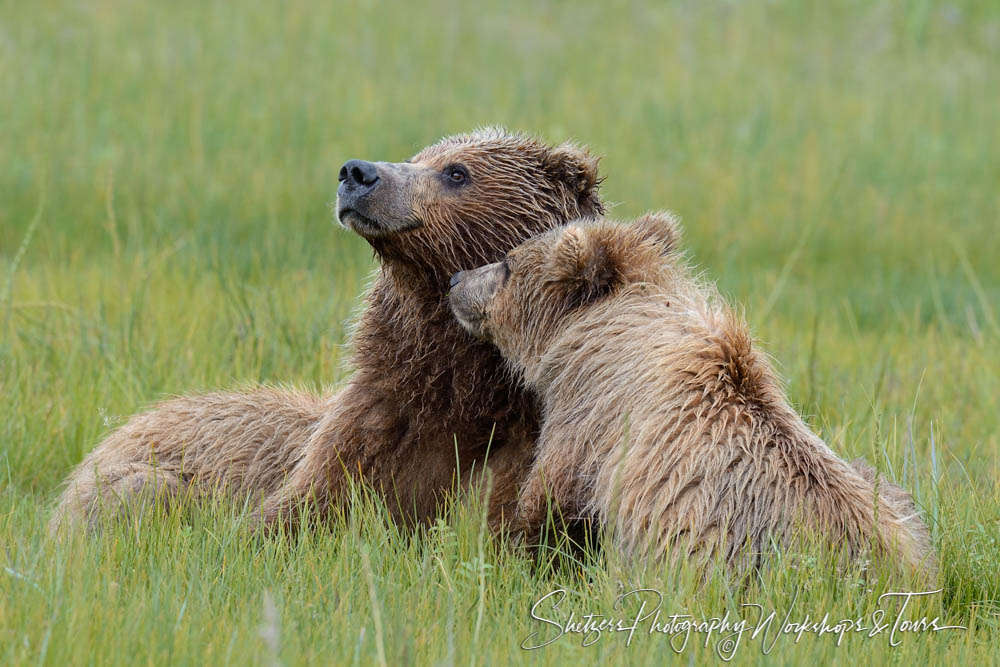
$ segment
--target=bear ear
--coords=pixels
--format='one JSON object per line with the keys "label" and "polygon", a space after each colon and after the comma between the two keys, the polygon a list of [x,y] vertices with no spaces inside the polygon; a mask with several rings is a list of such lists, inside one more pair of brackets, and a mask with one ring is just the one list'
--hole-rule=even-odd
{"label": "bear ear", "polygon": [[543,160],[543,167],[552,179],[565,183],[574,194],[580,207],[580,215],[584,217],[598,216],[605,211],[598,192],[602,179],[598,176],[598,166],[599,158],[592,157],[586,149],[570,142],[566,142],[550,150]]}
{"label": "bear ear", "polygon": [[678,218],[669,212],[664,211],[648,212],[633,223],[632,227],[642,240],[651,242],[658,247],[662,257],[679,251],[682,239],[682,232]]}
{"label": "bear ear", "polygon": [[563,230],[552,251],[548,261],[550,278],[556,281],[567,283],[571,286],[570,300],[577,305],[582,304],[606,294],[620,278],[619,272],[611,254],[598,237],[597,230],[589,229],[573,224]]}

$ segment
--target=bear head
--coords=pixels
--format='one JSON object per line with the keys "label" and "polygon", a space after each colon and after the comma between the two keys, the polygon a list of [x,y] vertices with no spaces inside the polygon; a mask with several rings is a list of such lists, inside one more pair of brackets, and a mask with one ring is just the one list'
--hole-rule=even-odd
{"label": "bear head", "polygon": [[473,335],[493,342],[515,369],[523,374],[560,332],[584,315],[590,307],[600,303],[625,287],[639,283],[663,284],[671,280],[678,263],[665,259],[679,252],[680,230],[677,220],[668,213],[649,213],[628,225],[603,220],[574,222],[531,239],[509,252],[501,261],[472,270],[457,273],[451,278],[450,307],[458,322]]}
{"label": "bear head", "polygon": [[403,163],[348,161],[340,171],[336,214],[342,225],[364,237],[386,265],[412,269],[411,275],[429,278],[443,290],[452,272],[498,261],[507,251],[528,238],[576,218],[600,215],[604,209],[598,194],[599,182],[596,159],[584,149],[569,143],[553,147],[527,136],[492,127],[440,140]]}

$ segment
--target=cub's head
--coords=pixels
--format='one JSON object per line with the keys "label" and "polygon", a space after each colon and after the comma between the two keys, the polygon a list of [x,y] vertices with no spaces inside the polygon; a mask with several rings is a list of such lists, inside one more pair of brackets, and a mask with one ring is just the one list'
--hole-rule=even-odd
{"label": "cub's head", "polygon": [[545,350],[551,340],[586,311],[631,284],[660,281],[668,264],[663,258],[679,249],[680,232],[677,220],[667,213],[651,213],[628,225],[605,221],[577,222],[558,228],[526,242],[509,252],[501,261],[452,276],[449,297],[452,312],[464,328],[476,336],[492,341],[513,365],[522,371]]}
{"label": "cub's head", "polygon": [[505,253],[526,239],[574,219],[599,215],[604,211],[598,192],[597,159],[572,143],[553,147],[526,136],[492,128],[443,139],[403,163],[347,161],[340,170],[336,215],[342,224],[367,239],[383,261],[412,269],[444,288],[450,275],[463,268],[498,261]]}

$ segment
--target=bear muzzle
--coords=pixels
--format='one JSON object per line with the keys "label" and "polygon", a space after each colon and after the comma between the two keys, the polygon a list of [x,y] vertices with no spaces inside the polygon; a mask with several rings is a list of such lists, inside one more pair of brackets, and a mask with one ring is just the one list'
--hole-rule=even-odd
{"label": "bear muzzle", "polygon": [[337,218],[343,226],[370,240],[417,228],[423,224],[415,214],[412,203],[416,172],[415,165],[349,160],[340,168],[337,198]]}
{"label": "bear muzzle", "polygon": [[477,337],[489,339],[486,323],[486,313],[488,306],[503,284],[504,269],[502,263],[495,263],[471,270],[457,272],[450,278],[449,305],[454,316],[465,329]]}

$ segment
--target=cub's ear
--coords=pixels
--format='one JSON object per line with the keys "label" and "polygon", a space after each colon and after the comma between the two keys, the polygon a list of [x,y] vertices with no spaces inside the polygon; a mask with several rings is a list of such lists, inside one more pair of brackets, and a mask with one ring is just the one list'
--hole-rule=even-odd
{"label": "cub's ear", "polygon": [[548,274],[551,279],[571,284],[571,299],[577,306],[604,295],[620,280],[620,273],[615,261],[594,229],[588,229],[574,224],[564,228],[548,259]]}
{"label": "cub's ear", "polygon": [[600,215],[605,211],[598,192],[602,180],[598,174],[598,166],[599,158],[592,157],[586,149],[570,142],[566,142],[550,150],[543,160],[543,167],[552,178],[567,184],[575,195],[580,208],[580,216],[591,217]]}
{"label": "cub's ear", "polygon": [[682,239],[682,232],[678,218],[669,212],[663,211],[645,213],[633,223],[632,227],[642,240],[651,242],[657,246],[663,256],[679,251]]}

